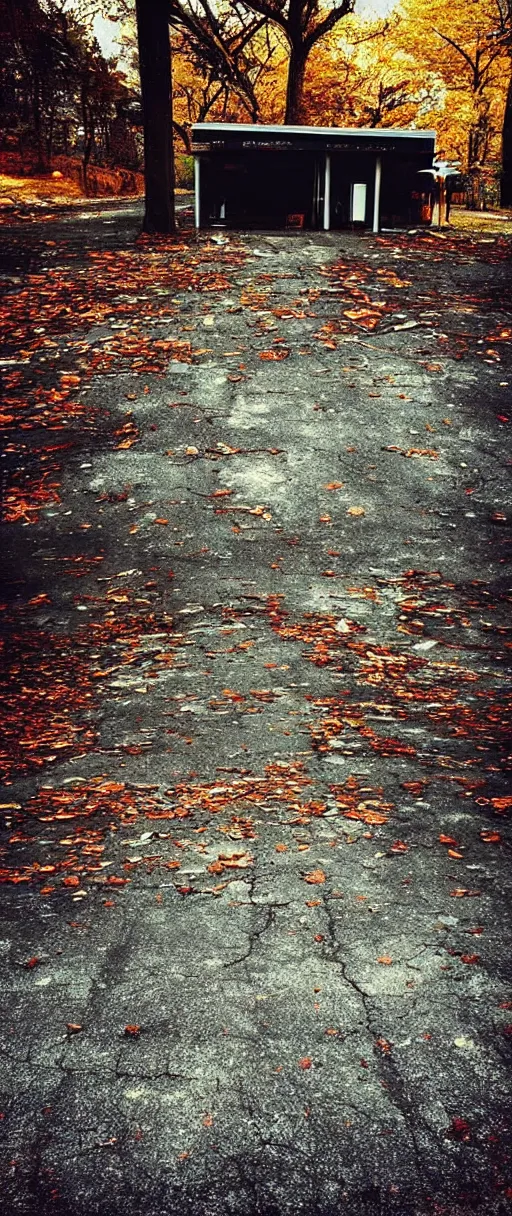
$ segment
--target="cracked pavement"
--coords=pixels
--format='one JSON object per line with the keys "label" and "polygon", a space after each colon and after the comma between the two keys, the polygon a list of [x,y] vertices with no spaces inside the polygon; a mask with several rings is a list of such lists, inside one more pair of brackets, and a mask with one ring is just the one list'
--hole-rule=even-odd
{"label": "cracked pavement", "polygon": [[242,234],[181,232],[176,242],[136,243],[138,210],[125,203],[13,222],[1,241],[6,282],[4,604],[4,713],[2,879],[0,1122],[3,1214],[12,1216],[503,1216],[511,1211],[509,1069],[512,1030],[507,909],[509,905],[509,601],[505,564],[511,509],[506,493],[510,415],[510,241],[485,234]]}

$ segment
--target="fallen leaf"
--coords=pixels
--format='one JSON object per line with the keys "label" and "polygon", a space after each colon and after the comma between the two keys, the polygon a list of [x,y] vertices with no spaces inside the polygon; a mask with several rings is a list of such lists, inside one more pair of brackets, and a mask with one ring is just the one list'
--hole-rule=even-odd
{"label": "fallen leaf", "polygon": [[312,1058],[308,1057],[302,1057],[298,1062],[298,1067],[303,1070],[308,1070],[312,1065]]}
{"label": "fallen leaf", "polygon": [[445,1134],[456,1139],[460,1140],[469,1141],[471,1134],[471,1129],[468,1121],[460,1117],[456,1117],[452,1119],[450,1127]]}
{"label": "fallen leaf", "polygon": [[210,864],[207,868],[210,873],[222,873],[225,868],[246,868],[250,866],[254,863],[254,857],[247,852],[227,855],[220,853],[218,859]]}
{"label": "fallen leaf", "polygon": [[365,515],[365,509],[360,506],[353,506],[347,509],[347,514],[354,517],[359,517]]}
{"label": "fallen leaf", "polygon": [[491,798],[491,803],[495,809],[495,810],[499,812],[512,808],[512,795],[508,796]]}
{"label": "fallen leaf", "polygon": [[323,884],[326,880],[326,876],[322,869],[318,868],[304,875],[304,881],[312,885],[317,884]]}
{"label": "fallen leaf", "polygon": [[376,1038],[376,1046],[381,1050],[383,1054],[389,1054],[391,1050],[391,1043],[386,1039],[382,1037]]}
{"label": "fallen leaf", "polygon": [[384,954],[377,959],[377,962],[382,965],[391,965],[393,960],[392,960],[391,956]]}

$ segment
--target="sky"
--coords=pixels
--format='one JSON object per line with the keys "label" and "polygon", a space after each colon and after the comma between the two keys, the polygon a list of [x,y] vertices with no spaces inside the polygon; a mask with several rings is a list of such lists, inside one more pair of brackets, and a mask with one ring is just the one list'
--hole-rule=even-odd
{"label": "sky", "polygon": [[100,45],[103,54],[107,56],[115,55],[119,55],[119,48],[116,42],[118,34],[118,25],[98,15],[94,18],[93,27],[94,33]]}

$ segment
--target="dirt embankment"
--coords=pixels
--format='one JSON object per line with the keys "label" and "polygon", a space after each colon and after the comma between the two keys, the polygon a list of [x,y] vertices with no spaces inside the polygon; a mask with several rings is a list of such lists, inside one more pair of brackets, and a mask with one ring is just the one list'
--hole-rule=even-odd
{"label": "dirt embankment", "polygon": [[[50,193],[52,197],[61,193],[69,194],[75,197],[82,195],[97,197],[108,197],[124,195],[137,195],[144,192],[143,174],[125,168],[88,165],[85,184],[82,161],[78,158],[59,156],[52,158],[51,168],[46,172],[41,172],[35,155],[28,154],[23,156],[17,151],[0,151],[0,174],[9,179],[9,192],[12,196],[14,187],[10,184],[21,178],[20,189],[27,185],[27,178],[35,191],[40,186],[45,197]],[[61,178],[52,175],[61,173]]]}

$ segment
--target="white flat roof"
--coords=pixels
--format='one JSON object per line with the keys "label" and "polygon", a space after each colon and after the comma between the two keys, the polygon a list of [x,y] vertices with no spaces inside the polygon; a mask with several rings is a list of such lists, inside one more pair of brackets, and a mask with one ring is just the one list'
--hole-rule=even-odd
{"label": "white flat roof", "polygon": [[435,139],[436,131],[431,129],[401,128],[376,128],[358,127],[344,128],[330,127],[278,125],[206,122],[193,124],[193,131],[204,131],[231,132],[235,130],[248,133],[255,132],[278,134],[288,133],[302,135],[306,134],[333,135],[345,137],[362,135],[379,139],[387,136],[391,138],[410,137]]}

